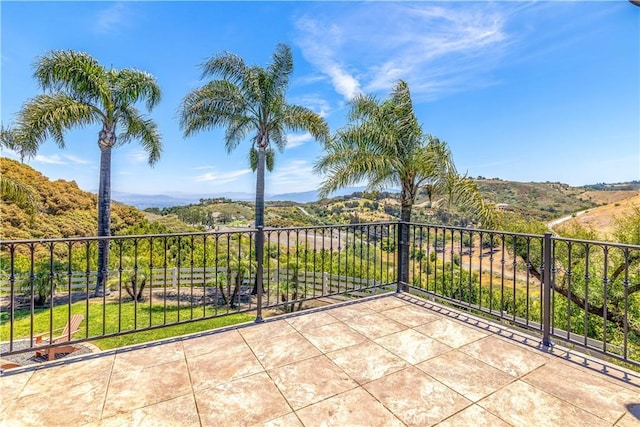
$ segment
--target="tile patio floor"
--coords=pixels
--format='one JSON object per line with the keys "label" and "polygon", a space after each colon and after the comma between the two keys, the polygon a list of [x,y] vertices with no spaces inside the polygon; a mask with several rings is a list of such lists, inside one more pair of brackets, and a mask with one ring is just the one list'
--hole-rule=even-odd
{"label": "tile patio floor", "polygon": [[0,378],[0,425],[179,426],[356,426],[509,426],[640,426],[640,375],[558,347],[547,353],[538,348],[538,339],[407,295],[390,295],[243,326],[84,357],[25,372],[10,371]]}

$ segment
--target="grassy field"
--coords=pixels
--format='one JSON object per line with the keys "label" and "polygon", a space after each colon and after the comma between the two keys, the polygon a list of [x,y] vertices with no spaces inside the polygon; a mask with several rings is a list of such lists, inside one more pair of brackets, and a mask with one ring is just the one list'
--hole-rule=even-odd
{"label": "grassy field", "polygon": [[[85,316],[78,333],[74,335],[75,339],[89,338],[107,334],[132,331],[149,327],[182,322],[218,314],[218,317],[185,323],[113,337],[97,339],[90,342],[104,350],[198,332],[251,321],[255,319],[255,315],[240,313],[225,315],[223,311],[208,307],[202,308],[181,307],[156,305],[151,306],[141,303],[136,305],[132,302],[122,304],[91,302],[88,307],[88,317],[86,302],[82,301],[71,305],[71,314],[79,313]],[[33,318],[33,334],[48,333],[51,321],[54,329],[64,327],[68,319],[68,305],[60,305],[52,309],[48,308],[36,309]],[[29,308],[14,312],[14,339],[26,338],[30,336],[32,324]],[[9,337],[9,313],[3,311],[0,315],[0,341],[7,341]]]}

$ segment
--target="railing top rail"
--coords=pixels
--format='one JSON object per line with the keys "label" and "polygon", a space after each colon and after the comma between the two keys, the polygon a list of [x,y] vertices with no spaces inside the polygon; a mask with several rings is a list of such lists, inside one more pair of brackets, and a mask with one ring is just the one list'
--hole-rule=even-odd
{"label": "railing top rail", "polygon": [[157,234],[129,235],[103,236],[73,237],[63,238],[34,239],[24,240],[0,240],[0,245],[4,246],[20,244],[36,244],[57,243],[70,242],[68,243],[88,241],[111,240],[140,239],[176,237],[200,236],[207,235],[225,235],[232,234],[255,233],[257,229],[243,229],[241,230],[217,231],[183,232],[181,233]]}
{"label": "railing top rail", "polygon": [[495,235],[496,234],[532,238],[543,238],[545,235],[526,233],[513,232],[502,230],[495,230],[463,227],[459,226],[448,226],[444,225],[430,224],[410,222],[406,222],[407,225],[412,226],[422,227],[439,228],[443,229],[459,231],[464,232],[470,232],[491,234]]}
{"label": "railing top rail", "polygon": [[576,243],[580,244],[589,245],[605,246],[614,247],[622,249],[640,250],[640,245],[636,245],[620,243],[604,241],[597,241],[580,239],[559,237],[560,236],[552,236],[552,240],[557,241]]}
{"label": "railing top rail", "polygon": [[283,231],[291,231],[313,229],[346,228],[370,227],[377,226],[381,226],[394,225],[398,223],[397,221],[380,221],[378,222],[359,223],[351,224],[341,224],[325,225],[315,226],[281,227],[264,227],[264,232]]}

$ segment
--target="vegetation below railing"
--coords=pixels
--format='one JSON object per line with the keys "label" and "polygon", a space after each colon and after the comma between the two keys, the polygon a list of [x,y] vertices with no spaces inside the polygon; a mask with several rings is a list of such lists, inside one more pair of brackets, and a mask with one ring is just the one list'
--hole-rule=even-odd
{"label": "vegetation below railing", "polygon": [[[5,307],[0,328],[3,340],[13,340],[64,326],[65,313],[80,311],[87,319],[84,331],[72,337],[75,341],[92,340],[232,315],[270,308],[281,313],[325,303],[331,297],[353,298],[395,289],[399,276],[398,254],[402,244],[408,245],[408,283],[411,289],[463,309],[495,318],[594,350],[636,365],[640,363],[640,246],[527,234],[407,223],[409,241],[397,242],[399,223],[378,223],[323,227],[264,230],[265,251],[262,261],[262,295],[257,290],[258,261],[254,250],[257,231],[110,237],[110,296],[93,298],[96,239],[2,242],[0,277],[4,292],[0,297]],[[44,309],[35,305],[40,287],[45,290]],[[544,266],[546,253],[550,258],[550,266]],[[20,307],[20,294],[28,295]],[[55,288],[54,299],[48,298]]]}

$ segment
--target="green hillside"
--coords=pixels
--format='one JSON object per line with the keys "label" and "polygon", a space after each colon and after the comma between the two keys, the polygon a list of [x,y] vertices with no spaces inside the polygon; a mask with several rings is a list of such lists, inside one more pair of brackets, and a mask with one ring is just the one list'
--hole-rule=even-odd
{"label": "green hillside", "polygon": [[[97,224],[97,195],[79,189],[74,181],[57,180],[52,181],[31,167],[4,157],[0,159],[0,175],[26,185],[33,191],[36,204],[36,212],[31,212],[28,207],[20,204],[11,199],[3,198],[0,207],[0,238],[4,240],[92,236],[96,236]],[[112,223],[111,230],[113,235],[135,234],[150,232],[184,231],[195,230],[177,219],[172,223],[149,221],[142,212],[133,207],[117,203],[112,203]]]}
{"label": "green hillside", "polygon": [[[0,206],[1,223],[0,239],[17,239],[92,236],[96,234],[97,224],[96,195],[80,190],[74,181],[51,181],[33,168],[10,159],[0,158],[0,172],[6,177],[29,185],[36,195],[37,209],[34,214],[26,207],[5,198]],[[544,222],[598,206],[619,201],[638,194],[637,186],[607,185],[583,187],[573,187],[560,183],[526,183],[489,179],[476,179],[476,183],[485,198],[511,217]],[[142,212],[132,207],[114,202],[112,206],[112,234],[117,235],[193,231],[223,227],[251,227],[254,217],[253,203],[216,198],[202,200],[197,204],[164,208],[151,208]],[[297,227],[379,221],[398,220],[400,210],[397,192],[357,192],[350,195],[331,198],[309,203],[283,202],[267,202],[265,223],[270,227]],[[435,224],[468,226],[474,219],[464,212],[448,207],[445,201],[436,197],[432,200],[421,194],[413,211],[413,221]]]}

